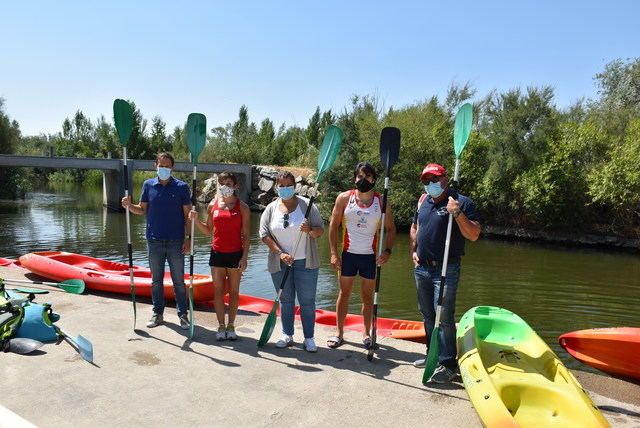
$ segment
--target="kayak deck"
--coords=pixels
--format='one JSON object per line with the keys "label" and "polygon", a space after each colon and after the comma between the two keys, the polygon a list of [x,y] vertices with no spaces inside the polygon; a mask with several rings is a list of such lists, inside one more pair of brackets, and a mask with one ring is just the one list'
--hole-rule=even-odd
{"label": "kayak deck", "polygon": [[481,419],[486,426],[555,427],[605,427],[609,425],[574,377],[535,332],[517,315],[504,309],[486,306],[473,308],[466,313],[461,320],[458,332],[458,342],[460,371],[469,396]]}

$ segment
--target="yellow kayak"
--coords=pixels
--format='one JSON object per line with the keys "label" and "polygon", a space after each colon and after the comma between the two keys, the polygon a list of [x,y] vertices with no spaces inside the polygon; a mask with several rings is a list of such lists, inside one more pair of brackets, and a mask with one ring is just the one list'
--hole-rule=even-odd
{"label": "yellow kayak", "polygon": [[484,426],[491,427],[609,427],[608,423],[574,377],[551,350],[526,322],[517,315],[505,309],[488,306],[478,306],[467,311],[460,321],[457,336],[460,372],[467,392]]}

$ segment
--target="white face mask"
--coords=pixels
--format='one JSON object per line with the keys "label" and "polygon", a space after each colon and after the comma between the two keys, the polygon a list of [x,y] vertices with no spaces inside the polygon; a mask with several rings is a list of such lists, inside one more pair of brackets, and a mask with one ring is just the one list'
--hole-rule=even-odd
{"label": "white face mask", "polygon": [[228,197],[233,195],[235,190],[233,189],[235,188],[225,185],[221,185],[220,187],[219,185],[219,190],[222,197]]}

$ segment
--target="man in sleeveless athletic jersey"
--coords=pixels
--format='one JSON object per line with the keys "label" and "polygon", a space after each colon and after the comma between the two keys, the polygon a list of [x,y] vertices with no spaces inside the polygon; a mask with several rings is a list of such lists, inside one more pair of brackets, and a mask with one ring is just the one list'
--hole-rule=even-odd
{"label": "man in sleeveless athletic jersey", "polygon": [[[481,231],[480,217],[476,210],[474,202],[469,198],[458,193],[449,187],[447,170],[439,164],[427,164],[420,177],[426,192],[420,197],[410,232],[410,237],[419,308],[423,316],[427,338],[431,337],[435,321],[435,313],[437,306],[449,216],[453,216],[453,221],[446,275],[446,287],[442,302],[439,364],[429,381],[437,383],[448,383],[454,378],[457,367],[456,352],[455,304],[460,270],[461,258],[464,254],[465,240],[477,241]],[[414,362],[415,367],[425,367],[425,358]]]}
{"label": "man in sleeveless athletic jersey", "polygon": [[155,327],[163,323],[163,312],[165,307],[164,288],[165,261],[168,263],[175,292],[177,309],[181,328],[188,329],[186,290],[184,280],[184,254],[190,252],[190,223],[187,218],[191,207],[190,189],[186,183],[171,176],[174,160],[173,156],[166,151],[156,155],[157,178],[147,179],[143,184],[140,202],[136,204],[131,203],[131,196],[121,199],[122,206],[137,215],[147,215],[146,235],[148,246],[149,265],[152,275],[152,292],[153,314],[146,327]]}
{"label": "man in sleeveless athletic jersey", "polygon": [[[238,309],[240,280],[242,273],[246,268],[249,248],[250,218],[250,208],[235,195],[239,185],[236,176],[229,172],[224,172],[217,175],[219,187],[218,193],[208,206],[208,216],[206,222],[199,221],[196,212],[190,212],[189,216],[194,218],[200,231],[212,238],[209,264],[211,268],[215,291],[214,306],[219,326],[216,336],[217,341],[237,339],[234,324]],[[225,312],[224,299],[225,283],[229,285],[229,309],[228,322],[225,327]]]}
{"label": "man in sleeveless athletic jersey", "polygon": [[[338,195],[331,215],[329,239],[331,254],[331,264],[339,273],[340,289],[336,305],[337,319],[337,334],[328,339],[327,344],[330,348],[336,348],[343,344],[344,324],[354,280],[359,274],[361,281],[362,314],[364,322],[363,343],[367,349],[371,344],[370,334],[376,275],[376,266],[386,263],[391,254],[396,233],[391,206],[387,202],[385,222],[385,237],[384,250],[380,256],[376,257],[378,246],[378,236],[382,214],[382,197],[374,190],[377,174],[372,165],[366,162],[360,162],[355,167],[353,177],[355,188]],[[338,252],[338,230],[341,224],[343,228],[343,242],[342,251]]]}

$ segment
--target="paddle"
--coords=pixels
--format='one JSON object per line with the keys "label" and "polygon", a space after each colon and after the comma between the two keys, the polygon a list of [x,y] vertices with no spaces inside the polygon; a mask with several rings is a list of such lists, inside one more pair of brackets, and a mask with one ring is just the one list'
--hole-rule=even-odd
{"label": "paddle", "polygon": [[[187,145],[191,155],[191,161],[193,165],[192,191],[191,196],[192,208],[192,212],[196,212],[196,178],[198,158],[206,143],[206,118],[203,114],[197,113],[192,113],[188,115],[187,126]],[[193,338],[194,334],[194,314],[193,303],[194,299],[193,282],[194,258],[194,247],[195,217],[191,222],[190,271],[189,296],[190,323],[189,338]]]}
{"label": "paddle", "polygon": [[80,335],[76,337],[71,336],[65,331],[58,327],[56,329],[60,335],[70,343],[79,353],[84,360],[90,363],[93,363],[93,347],[90,341],[84,337]]}
{"label": "paddle", "polygon": [[27,338],[12,338],[5,342],[0,349],[1,352],[10,352],[20,354],[28,354],[40,348],[44,344],[41,342],[33,339]]}
{"label": "paddle", "polygon": [[[401,135],[400,130],[394,127],[386,127],[381,131],[380,142],[380,150],[381,162],[385,169],[385,175],[380,232],[380,236],[378,244],[378,257],[382,255],[384,243],[385,221],[391,168],[397,162],[399,155]],[[381,270],[381,266],[377,264],[376,271],[376,279],[372,317],[371,345],[368,350],[367,360],[372,361],[376,347],[377,335],[377,320],[378,296],[380,284]]]}
{"label": "paddle", "polygon": [[[120,142],[123,147],[123,169],[125,198],[129,197],[128,183],[127,150],[127,145],[134,127],[133,108],[127,101],[120,99],[116,99],[113,105],[115,126],[119,137]],[[133,268],[132,247],[131,238],[129,209],[127,207],[126,212],[126,221],[127,243],[129,267],[130,285],[134,316],[133,327],[135,331],[137,313],[136,308],[136,298]]]}
{"label": "paddle", "polygon": [[74,294],[82,294],[85,289],[85,284],[83,280],[79,279],[71,279],[63,281],[58,283],[39,281],[22,280],[18,279],[4,278],[4,283],[9,283],[14,285],[25,284],[31,284],[42,285],[59,288],[69,293]]}
{"label": "paddle", "polygon": [[[316,185],[311,195],[308,206],[305,213],[305,220],[308,219],[311,209],[315,199],[317,187],[324,173],[332,166],[336,159],[343,141],[343,133],[341,129],[335,125],[330,125],[327,130],[318,156]],[[273,332],[276,322],[277,315],[276,314],[282,292],[291,269],[289,264],[285,270],[277,295],[270,312],[266,320],[260,337],[258,343],[258,347],[262,347],[267,343]],[[303,232],[300,232],[293,252],[295,255]]]}
{"label": "paddle", "polygon": [[[431,336],[426,359],[422,382],[426,385],[429,379],[433,374],[438,362],[440,351],[440,321],[442,306],[442,300],[444,295],[446,284],[446,273],[449,254],[450,240],[452,230],[453,216],[449,215],[442,268],[434,329]],[[466,103],[458,109],[455,119],[454,136],[454,148],[456,157],[454,179],[452,185],[455,189],[459,178],[460,160],[460,156],[468,140],[471,131],[472,123],[472,104]]]}

